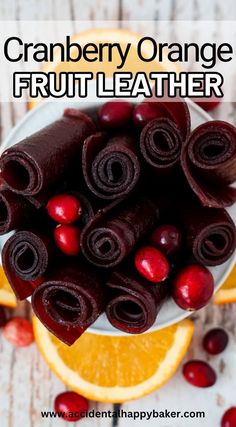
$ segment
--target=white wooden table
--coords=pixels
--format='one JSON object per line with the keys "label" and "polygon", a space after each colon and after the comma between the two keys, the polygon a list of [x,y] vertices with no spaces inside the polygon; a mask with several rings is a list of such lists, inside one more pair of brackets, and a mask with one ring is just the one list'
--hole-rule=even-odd
{"label": "white wooden table", "polygon": [[[208,390],[195,389],[182,380],[181,367],[174,376],[163,388],[140,400],[122,405],[123,409],[130,410],[206,410],[206,420],[167,420],[152,420],[144,422],[121,419],[88,419],[80,422],[80,426],[142,426],[147,424],[151,426],[170,427],[202,426],[215,427],[220,425],[219,421],[222,414],[227,407],[236,404],[236,304],[219,307],[212,305],[193,316],[196,326],[196,332],[187,358],[198,357],[200,346],[200,340],[203,332],[213,326],[224,326],[230,334],[230,344],[228,350],[220,356],[210,360],[219,375],[218,383]],[[132,20],[143,20],[142,29],[145,33],[145,20],[152,19],[166,20],[170,19],[177,20],[197,19],[236,20],[236,4],[234,0],[82,0],[0,0],[0,20],[118,20],[125,20],[131,22],[124,24],[132,29]],[[0,427],[44,427],[67,426],[68,423],[54,419],[42,420],[40,410],[52,410],[54,398],[58,393],[65,390],[65,386],[57,379],[44,362],[34,344],[29,348],[16,350],[0,336]],[[4,103],[0,105],[0,140],[3,140],[10,130],[26,112],[27,106],[22,103],[17,104]],[[217,118],[224,119],[236,124],[236,108],[233,103],[223,105],[213,114]],[[26,303],[21,303],[14,313],[30,317],[30,306]],[[113,405],[98,404],[91,402],[91,406],[103,410],[113,409]]]}

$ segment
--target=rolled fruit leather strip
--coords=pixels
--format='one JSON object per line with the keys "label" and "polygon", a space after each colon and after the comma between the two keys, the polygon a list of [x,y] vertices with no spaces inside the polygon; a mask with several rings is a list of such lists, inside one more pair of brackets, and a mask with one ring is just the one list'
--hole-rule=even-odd
{"label": "rolled fruit leather strip", "polygon": [[33,230],[19,230],[7,240],[2,251],[2,261],[4,270],[10,284],[16,296],[20,301],[30,296],[35,288],[36,285],[42,281],[42,277],[47,273],[53,262],[57,252],[51,237],[44,232]]}
{"label": "rolled fruit leather strip", "polygon": [[140,239],[150,232],[158,220],[159,216],[159,212],[158,208],[154,202],[147,198],[138,196],[129,200],[124,200],[120,203],[114,203],[105,208],[100,210],[86,226],[83,230],[81,236],[81,248],[84,255],[92,264],[102,267],[107,268],[115,266],[122,262],[127,255],[131,252]]}
{"label": "rolled fruit leather strip", "polygon": [[0,192],[0,235],[4,234],[8,232],[16,229],[26,224],[27,222],[32,221],[36,214],[36,210],[27,199],[6,189],[2,189]]}
{"label": "rolled fruit leather strip", "polygon": [[197,127],[190,135],[183,147],[181,157],[181,164],[188,183],[195,194],[196,194],[202,205],[209,207],[222,208],[233,204],[236,200],[236,189],[230,186],[236,179],[236,128],[232,125],[223,121],[210,121]]}
{"label": "rolled fruit leather strip", "polygon": [[82,163],[84,178],[89,189],[98,197],[103,199],[112,200],[123,197],[131,192],[137,184],[140,174],[140,163],[138,157],[137,142],[129,135],[123,134],[110,137],[106,134],[100,132],[88,137],[83,144]]}
{"label": "rolled fruit leather strip", "polygon": [[83,227],[93,218],[98,209],[98,205],[96,201],[91,200],[92,198],[88,196],[85,192],[80,192],[75,191],[70,193],[73,194],[77,197],[81,204],[82,213],[79,221],[79,225]]}
{"label": "rolled fruit leather strip", "polygon": [[220,209],[214,208],[210,209],[202,206],[197,202],[191,202],[189,197],[186,203],[179,201],[179,206],[183,207],[179,209],[178,216],[180,225],[185,236],[187,249],[193,255],[197,262],[209,266],[214,266],[219,265],[228,260],[233,253],[236,247],[236,229],[233,221],[225,209]]}
{"label": "rolled fruit leather strip", "polygon": [[[157,98],[155,95],[155,88],[153,88],[153,97],[148,101],[142,101],[148,104],[151,109],[153,109],[156,114],[156,118],[162,118],[160,119],[166,118],[172,120],[178,127],[181,134],[183,140],[185,140],[189,134],[191,126],[191,119],[188,105],[186,101],[182,98],[178,96],[174,98],[169,98],[168,94],[166,82],[164,84],[164,96],[161,98]],[[143,123],[146,124],[146,122]]]}
{"label": "rolled fruit leather strip", "polygon": [[181,133],[183,140],[186,139],[190,132],[191,124],[191,120],[189,108],[187,102],[181,97],[177,95],[177,96],[171,99],[168,95],[168,88],[166,80],[164,83],[164,95],[160,102],[155,95],[155,90],[153,87],[153,96],[151,99],[151,105],[155,104],[154,105],[157,110],[161,107],[160,114],[163,110],[165,113],[165,117],[170,118],[175,122]]}
{"label": "rolled fruit leather strip", "polygon": [[68,345],[72,345],[83,333],[88,327],[92,325],[99,316],[105,310],[105,294],[103,284],[103,276],[89,266],[86,266],[84,262],[74,264],[62,265],[53,272],[51,272],[47,280],[36,288],[32,297],[32,305],[35,313],[39,319],[49,331],[62,341]]}
{"label": "rolled fruit leather strip", "polygon": [[106,312],[108,319],[113,326],[127,333],[136,334],[142,333],[148,330],[153,325],[156,320],[157,315],[162,305],[169,293],[169,285],[167,281],[159,284],[154,284],[150,285],[144,278],[129,272],[120,270],[112,272],[107,284],[109,295],[109,300],[106,308]]}
{"label": "rolled fruit leather strip", "polygon": [[144,159],[158,174],[165,176],[173,175],[173,172],[176,172],[178,167],[180,167],[180,160],[181,150],[183,143],[183,139],[180,131],[177,125],[172,120],[165,118],[159,118],[153,120],[146,124],[141,133],[140,138],[140,149]]}
{"label": "rolled fruit leather strip", "polygon": [[94,133],[96,128],[91,118],[82,112],[72,109],[67,109],[64,113],[63,117],[4,151],[0,159],[1,178],[6,186],[11,190],[24,196],[28,196],[38,207],[45,203],[48,198],[48,193],[49,189],[54,187],[57,182],[61,180],[63,175],[72,165],[76,157],[81,154],[83,141],[91,134]]}

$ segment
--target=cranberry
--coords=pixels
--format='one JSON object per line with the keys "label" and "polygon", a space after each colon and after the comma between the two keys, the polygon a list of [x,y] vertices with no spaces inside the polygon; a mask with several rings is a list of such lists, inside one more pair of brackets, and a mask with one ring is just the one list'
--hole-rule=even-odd
{"label": "cranberry", "polygon": [[213,294],[214,288],[214,280],[212,274],[204,266],[198,265],[191,265],[182,269],[178,274],[173,284],[172,295],[175,301],[182,309],[189,310],[196,310],[201,308],[205,306],[210,300]]}
{"label": "cranberry", "polygon": [[65,254],[70,256],[74,256],[78,254],[80,250],[80,229],[77,227],[73,225],[60,225],[55,228],[54,233],[54,237],[56,244],[61,251]]}
{"label": "cranberry", "polygon": [[221,420],[221,427],[236,427],[236,407],[230,407],[224,414]]}
{"label": "cranberry", "polygon": [[54,405],[54,410],[59,413],[64,412],[63,420],[64,419],[68,421],[77,421],[84,417],[85,415],[84,413],[88,411],[88,400],[84,397],[72,391],[68,391],[60,394],[55,398]]}
{"label": "cranberry", "polygon": [[6,322],[7,322],[6,313],[4,307],[0,306],[0,328],[4,326],[5,326]]}
{"label": "cranberry", "polygon": [[174,226],[165,224],[160,226],[156,229],[154,231],[151,236],[150,240],[153,245],[159,249],[167,256],[173,255],[175,253],[180,249],[181,243],[181,234],[179,230]]}
{"label": "cranberry", "polygon": [[27,319],[20,317],[15,317],[8,321],[5,326],[3,330],[3,334],[7,341],[8,341],[12,344],[17,347],[23,347],[28,346],[34,341],[34,337],[32,325]]}
{"label": "cranberry", "polygon": [[134,108],[133,117],[133,119],[136,125],[139,126],[143,127],[149,122],[152,120],[157,118],[157,112],[153,103],[144,102],[139,104]]}
{"label": "cranberry", "polygon": [[132,119],[132,115],[133,107],[131,103],[124,101],[109,101],[101,106],[98,112],[99,119],[104,128],[109,129],[117,128],[126,125]]}
{"label": "cranberry", "polygon": [[146,246],[139,249],[135,256],[135,263],[136,267],[140,274],[144,276],[148,280],[155,283],[163,281],[167,278],[169,271],[169,266],[168,262],[163,254],[159,250],[155,248],[150,246]]}
{"label": "cranberry", "polygon": [[51,218],[59,223],[64,224],[69,224],[74,222],[78,220],[81,214],[81,205],[79,200],[75,196],[67,194],[62,194],[54,196],[50,199],[47,205],[47,209],[48,213]]}
{"label": "cranberry", "polygon": [[199,360],[193,360],[184,364],[183,369],[183,374],[186,380],[191,384],[197,387],[201,387],[204,388],[209,387],[214,385],[216,381],[216,374],[215,372],[209,364],[203,361]]}
{"label": "cranberry", "polygon": [[218,354],[224,351],[228,343],[228,336],[226,332],[222,329],[220,328],[216,328],[211,330],[205,335],[205,336],[203,340],[203,346],[206,351],[211,354],[214,355]]}

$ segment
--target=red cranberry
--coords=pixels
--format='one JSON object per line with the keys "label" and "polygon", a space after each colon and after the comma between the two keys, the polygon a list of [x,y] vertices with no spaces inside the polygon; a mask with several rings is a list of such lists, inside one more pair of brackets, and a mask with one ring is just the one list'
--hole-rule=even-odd
{"label": "red cranberry", "polygon": [[99,119],[104,128],[109,129],[117,128],[126,125],[132,119],[132,115],[133,107],[131,103],[124,101],[109,101],[101,106],[98,112]]}
{"label": "red cranberry", "polygon": [[0,306],[0,328],[4,326],[5,326],[5,325],[7,321],[6,313],[4,307]]}
{"label": "red cranberry", "polygon": [[169,266],[168,262],[164,256],[159,250],[155,248],[150,246],[146,246],[139,249],[135,256],[135,263],[136,267],[140,274],[144,276],[148,280],[155,283],[163,281],[167,278],[169,271]]}
{"label": "red cranberry", "polygon": [[236,407],[230,407],[224,414],[221,420],[221,427],[236,427]]}
{"label": "red cranberry", "polygon": [[199,360],[193,360],[184,364],[183,369],[183,374],[185,378],[188,382],[194,386],[204,388],[209,387],[214,385],[216,381],[216,374],[215,372],[209,364],[203,361]]}
{"label": "red cranberry", "polygon": [[61,251],[65,254],[69,256],[74,256],[78,254],[80,250],[80,229],[77,227],[73,225],[60,225],[55,228],[54,233],[54,237],[56,244]]}
{"label": "red cranberry", "polygon": [[74,222],[78,220],[81,214],[81,205],[79,200],[75,196],[67,194],[62,194],[54,196],[50,199],[47,205],[47,209],[48,213],[51,218],[59,223],[64,224],[69,224]]}
{"label": "red cranberry", "polygon": [[218,354],[224,351],[228,343],[228,336],[226,332],[222,329],[220,328],[216,328],[211,330],[205,335],[205,336],[203,340],[203,346],[206,351],[211,354],[214,355]]}
{"label": "red cranberry", "polygon": [[28,320],[20,317],[15,317],[8,321],[5,326],[3,330],[3,334],[7,341],[8,341],[12,344],[17,347],[23,347],[28,346],[34,341],[34,337],[32,325]]}
{"label": "red cranberry", "polygon": [[175,253],[180,249],[181,243],[181,234],[179,230],[174,226],[165,224],[160,226],[156,229],[154,231],[151,236],[150,240],[153,245],[159,249],[167,256],[173,255]]}
{"label": "red cranberry", "polygon": [[182,309],[189,310],[196,310],[201,308],[205,306],[210,300],[213,294],[214,288],[214,280],[212,274],[204,266],[198,265],[191,265],[182,269],[178,274],[173,284],[172,295],[175,301]]}
{"label": "red cranberry", "polygon": [[61,412],[64,413],[63,419],[67,421],[77,421],[84,417],[86,412],[88,411],[88,400],[84,397],[72,391],[68,391],[60,394],[55,398],[54,405],[54,410],[59,413]]}
{"label": "red cranberry", "polygon": [[139,126],[143,127],[149,122],[152,120],[157,118],[157,112],[154,106],[154,103],[143,102],[143,103],[138,104],[134,109],[133,115],[133,119],[136,125]]}

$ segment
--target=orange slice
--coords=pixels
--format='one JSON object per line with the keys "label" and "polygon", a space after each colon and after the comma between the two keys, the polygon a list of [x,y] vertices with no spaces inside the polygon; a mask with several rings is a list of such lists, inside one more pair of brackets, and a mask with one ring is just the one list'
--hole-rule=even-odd
{"label": "orange slice", "polygon": [[139,398],[162,386],[175,372],[186,352],[190,343],[193,332],[193,323],[188,319],[161,330],[140,335],[124,336],[106,336],[84,333],[70,348],[48,332],[48,331],[35,316],[33,322],[35,337],[39,349],[49,366],[60,379],[71,389],[91,399],[104,402],[122,402]]}
{"label": "orange slice", "polygon": [[[170,62],[164,54],[161,62],[154,60],[150,62],[146,62],[140,59],[137,53],[137,46],[139,41],[143,36],[140,34],[123,29],[93,29],[79,33],[71,37],[71,43],[79,43],[82,47],[89,43],[94,43],[96,46],[100,43],[119,43],[124,52],[129,42],[131,45],[125,64],[122,68],[117,69],[117,65],[120,65],[120,58],[117,50],[113,48],[112,57],[112,63],[108,57],[108,50],[105,51],[105,56],[102,61],[88,62],[82,58],[77,62],[61,62],[60,51],[58,51],[54,58],[54,62],[47,62],[41,70],[46,73],[51,72],[58,74],[62,72],[93,72],[95,75],[98,71],[105,73],[106,77],[111,77],[113,73],[118,71],[125,72],[131,72],[134,74],[138,72],[143,72],[148,75],[150,72],[167,71],[172,71],[179,72],[178,64]],[[153,44],[149,41],[144,41],[143,46],[142,53],[144,57],[149,58],[153,55]],[[40,100],[40,98],[29,101],[29,108],[33,108]],[[71,48],[70,53],[72,57],[76,55],[77,51],[76,49]]]}
{"label": "orange slice", "polygon": [[214,302],[217,304],[224,304],[229,303],[236,302],[236,264],[222,286],[216,294],[215,293]]}
{"label": "orange slice", "polygon": [[16,298],[10,286],[3,270],[2,266],[0,266],[0,304],[3,305],[10,307],[15,307],[16,305]]}

